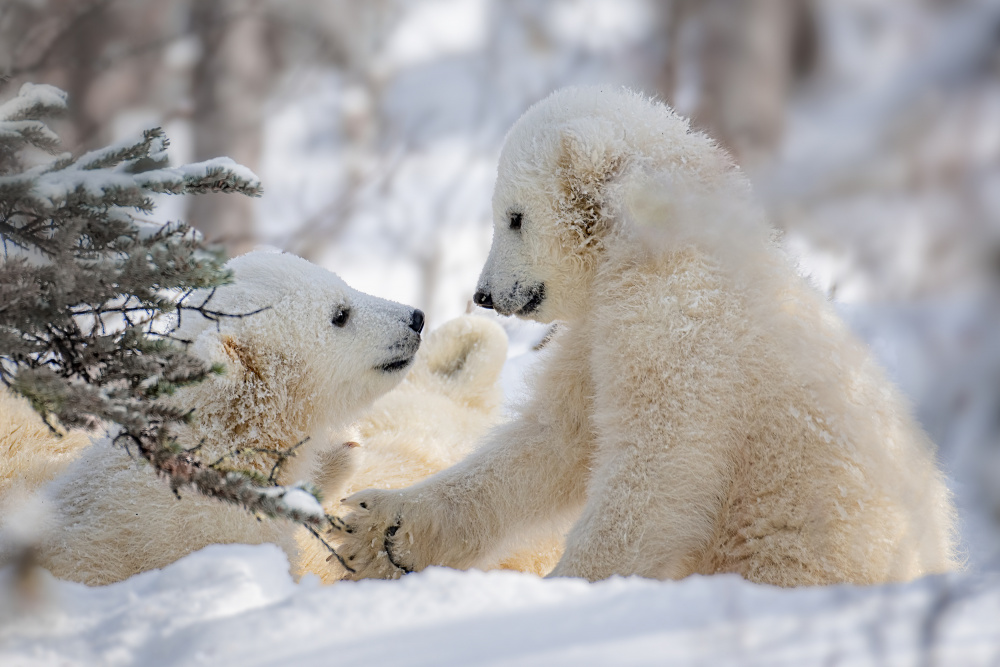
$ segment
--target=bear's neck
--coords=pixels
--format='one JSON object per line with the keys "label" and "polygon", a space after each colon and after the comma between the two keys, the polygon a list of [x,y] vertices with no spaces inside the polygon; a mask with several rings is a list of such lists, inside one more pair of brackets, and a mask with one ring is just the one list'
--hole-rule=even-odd
{"label": "bear's neck", "polygon": [[[182,439],[190,442],[187,446],[202,443],[202,459],[209,462],[221,459],[219,467],[236,470],[250,470],[268,478],[279,461],[277,480],[281,484],[307,477],[315,451],[309,438],[317,427],[316,412],[305,388],[302,366],[287,359],[275,357],[268,359],[257,359],[253,366],[242,366],[228,374],[213,378],[192,388],[192,395],[183,397],[183,404],[195,407],[195,421]],[[294,449],[294,457],[281,456]]]}

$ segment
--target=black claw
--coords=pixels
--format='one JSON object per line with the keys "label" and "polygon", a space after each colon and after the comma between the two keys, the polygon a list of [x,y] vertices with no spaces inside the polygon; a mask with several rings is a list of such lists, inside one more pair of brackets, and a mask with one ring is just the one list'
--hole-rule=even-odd
{"label": "black claw", "polygon": [[383,540],[383,548],[386,554],[388,561],[398,570],[404,574],[412,573],[413,569],[399,563],[393,555],[389,542],[389,538],[395,535],[400,526],[399,519],[397,519],[397,523],[387,528]]}

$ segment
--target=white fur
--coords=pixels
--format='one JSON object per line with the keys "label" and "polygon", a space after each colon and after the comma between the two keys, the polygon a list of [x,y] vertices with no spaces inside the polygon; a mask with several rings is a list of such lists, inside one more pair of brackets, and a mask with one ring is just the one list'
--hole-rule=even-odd
{"label": "white fur", "polygon": [[[448,322],[428,334],[406,379],[396,388],[376,401],[341,439],[344,443],[321,455],[323,462],[316,480],[324,491],[326,511],[333,514],[342,512],[341,497],[369,487],[394,489],[406,487],[454,464],[469,454],[475,442],[499,421],[503,395],[498,381],[507,353],[507,338],[502,328],[493,321],[479,316],[463,316]],[[315,573],[328,584],[344,578],[345,570],[328,562],[329,552],[304,530],[299,533],[300,558],[297,571]],[[491,566],[544,574],[555,564],[561,551],[561,541],[557,540],[516,553]]]}
{"label": "white fur", "polygon": [[[890,383],[820,295],[795,273],[751,199],[747,182],[722,151],[666,107],[633,93],[582,88],[559,91],[530,109],[511,129],[501,155],[494,197],[494,242],[478,285],[500,313],[566,323],[548,348],[530,400],[513,422],[497,427],[468,459],[405,490],[366,490],[348,499],[350,529],[340,548],[361,576],[389,577],[435,564],[466,568],[494,561],[519,543],[569,528],[565,553],[552,574],[598,580],[615,574],[677,579],[693,573],[735,572],[753,581],[784,585],[903,580],[956,568],[954,511],[928,439]],[[510,229],[513,213],[521,214],[521,229]]]}
{"label": "white fur", "polygon": [[0,390],[0,525],[6,525],[6,519],[42,485],[63,470],[91,441],[82,431],[55,432],[46,425],[25,399],[6,390]]}
{"label": "white fur", "polygon": [[[191,349],[208,363],[221,364],[226,372],[179,391],[171,400],[194,409],[195,422],[178,433],[179,444],[187,448],[203,443],[198,452],[204,462],[213,462],[231,448],[282,451],[310,437],[281,470],[277,482],[287,484],[309,478],[329,427],[343,425],[404,378],[402,367],[389,371],[379,368],[386,363],[414,357],[420,337],[410,326],[414,309],[357,292],[334,275],[300,258],[285,254],[254,252],[229,261],[235,283],[219,288],[210,304],[214,310],[234,314],[265,310],[242,318],[223,318],[218,324],[187,315],[178,334],[194,341]],[[43,493],[53,523],[38,548],[38,562],[60,577],[91,584],[109,583],[148,569],[161,567],[207,544],[276,542],[295,557],[294,523],[257,519],[241,509],[182,488],[180,501],[154,472],[105,439],[94,441]],[[269,453],[251,452],[224,461],[224,465],[268,475],[276,459]],[[345,307],[351,311],[344,327],[333,326],[332,316]]]}

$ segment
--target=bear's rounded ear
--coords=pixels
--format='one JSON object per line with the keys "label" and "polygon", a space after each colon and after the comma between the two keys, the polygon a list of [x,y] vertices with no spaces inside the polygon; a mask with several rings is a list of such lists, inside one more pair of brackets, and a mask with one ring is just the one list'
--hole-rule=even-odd
{"label": "bear's rounded ear", "polygon": [[615,176],[620,170],[626,150],[624,144],[624,130],[615,128],[612,123],[600,118],[580,118],[564,125],[560,130],[560,162],[559,167],[577,172],[580,176],[605,181]]}
{"label": "bear's rounded ear", "polygon": [[567,125],[560,132],[559,155],[556,166],[559,190],[564,210],[571,214],[572,223],[577,227],[585,239],[605,231],[613,214],[607,210],[609,202],[607,186],[623,172],[626,165],[626,153],[623,130],[617,130],[606,120],[595,118],[584,118]]}
{"label": "bear's rounded ear", "polygon": [[506,333],[498,324],[484,317],[465,315],[449,321],[428,334],[417,355],[414,368],[408,379],[414,385],[440,391],[454,400],[471,407],[492,408],[501,399],[498,381],[506,358],[508,343]]}

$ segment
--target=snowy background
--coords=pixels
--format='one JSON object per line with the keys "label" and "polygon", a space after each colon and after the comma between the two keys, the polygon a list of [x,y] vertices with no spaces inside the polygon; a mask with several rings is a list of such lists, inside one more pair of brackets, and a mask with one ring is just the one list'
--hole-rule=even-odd
{"label": "snowy background", "polygon": [[[11,608],[0,632],[0,663],[57,664],[275,664],[302,657],[306,663],[511,664],[655,663],[668,655],[685,664],[915,664],[975,664],[998,660],[1000,600],[1000,447],[1000,4],[994,0],[744,0],[508,0],[340,0],[6,0],[0,4],[0,72],[11,76],[0,96],[12,96],[22,81],[52,83],[70,91],[72,112],[58,129],[74,153],[100,146],[154,124],[166,128],[175,164],[226,154],[257,171],[266,189],[259,201],[204,196],[184,205],[166,200],[157,215],[188,220],[236,253],[262,243],[284,248],[329,267],[358,289],[423,308],[430,328],[465,311],[490,243],[490,192],[503,133],[526,107],[555,88],[579,82],[634,86],[664,98],[729,147],[746,169],[801,264],[883,362],[936,442],[960,507],[969,574],[871,590],[775,591],[724,577],[676,582],[542,582],[520,574],[431,572],[396,581],[321,588],[311,581],[294,584],[273,548],[213,548],[170,567],[99,591],[50,581],[33,616]],[[509,388],[532,360],[524,354],[541,333],[533,326],[504,321],[512,336]]]}

